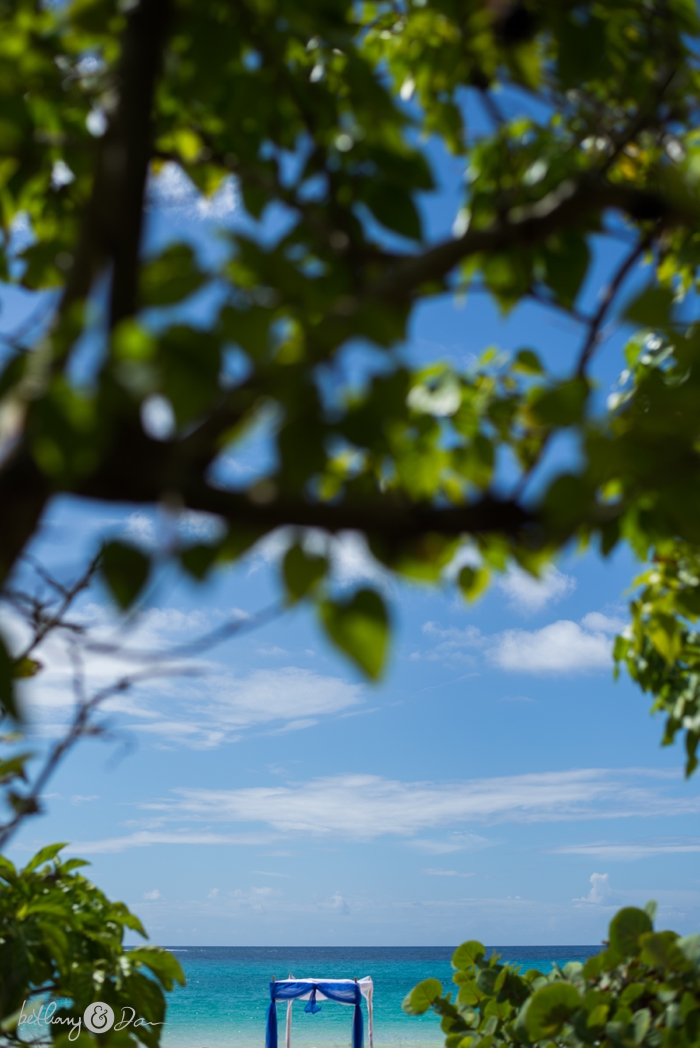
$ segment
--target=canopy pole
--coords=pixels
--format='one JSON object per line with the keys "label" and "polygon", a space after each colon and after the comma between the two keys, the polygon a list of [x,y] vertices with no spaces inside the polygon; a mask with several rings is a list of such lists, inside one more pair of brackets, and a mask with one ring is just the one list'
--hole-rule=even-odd
{"label": "canopy pole", "polygon": [[291,1048],[291,1038],[292,1016],[292,1000],[290,999],[287,1004],[286,1021],[286,1035],[285,1042],[286,1048]]}

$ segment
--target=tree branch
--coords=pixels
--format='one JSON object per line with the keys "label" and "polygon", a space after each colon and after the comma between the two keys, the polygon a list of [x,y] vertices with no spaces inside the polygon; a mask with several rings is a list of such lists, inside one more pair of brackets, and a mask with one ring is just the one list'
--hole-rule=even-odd
{"label": "tree branch", "polygon": [[667,223],[697,221],[697,212],[682,211],[658,194],[588,176],[577,182],[568,179],[538,202],[513,208],[502,218],[498,218],[486,229],[469,230],[461,237],[445,241],[416,256],[397,258],[393,271],[367,289],[366,298],[404,300],[411,298],[421,286],[443,280],[460,261],[479,253],[489,254],[540,244],[554,233],[580,225],[587,212],[616,208],[633,216],[651,211],[661,214]]}

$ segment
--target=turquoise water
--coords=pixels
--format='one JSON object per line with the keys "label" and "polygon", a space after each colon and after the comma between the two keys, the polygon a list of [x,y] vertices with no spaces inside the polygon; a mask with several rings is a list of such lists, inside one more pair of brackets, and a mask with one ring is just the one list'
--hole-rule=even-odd
{"label": "turquoise water", "polygon": [[[374,1020],[375,1048],[437,1048],[445,1042],[436,1016],[409,1017],[401,1011],[402,999],[417,982],[430,976],[440,978],[446,988],[452,985],[450,960],[454,948],[239,948],[173,948],[187,975],[187,986],[170,994],[166,1025],[162,1037],[163,1048],[263,1048],[270,978],[305,977],[351,978],[369,975],[374,979]],[[350,1048],[352,1009],[332,1002],[323,1002],[321,1011],[314,1015],[304,1013],[304,1002],[297,1002],[293,1009],[292,1048]],[[584,960],[601,949],[587,945],[556,947],[495,947],[506,961],[549,972],[554,962],[561,965],[570,960]],[[284,1022],[286,1005],[278,1005],[280,1048],[284,1047]],[[365,1022],[365,1048],[369,1047]]]}

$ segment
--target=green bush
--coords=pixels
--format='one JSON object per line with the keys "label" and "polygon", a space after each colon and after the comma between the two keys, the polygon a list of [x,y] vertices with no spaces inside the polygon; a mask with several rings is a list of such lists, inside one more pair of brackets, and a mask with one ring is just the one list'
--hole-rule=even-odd
{"label": "green bush", "polygon": [[[55,844],[40,850],[23,869],[18,870],[4,856],[0,861],[0,1044],[16,1044],[30,1035],[44,1043],[87,1048],[97,1040],[85,1027],[83,1016],[86,1007],[97,1000],[109,1005],[115,1013],[114,1028],[98,1038],[101,1045],[135,1046],[138,1040],[149,1048],[157,1048],[165,1016],[165,994],[176,982],[184,986],[184,976],[177,958],[161,948],[148,945],[126,950],[123,941],[127,928],[147,938],[139,919],[121,902],[112,902],[77,870],[88,864],[78,858],[62,862],[58,854],[65,845]],[[52,1007],[49,1023],[26,1023],[27,1016]],[[130,1020],[127,1025],[118,1030],[120,1022]]]}
{"label": "green bush", "polygon": [[402,1003],[407,1014],[422,1014],[432,1008],[442,1019],[446,1048],[495,1048],[524,1045],[615,1048],[685,1048],[700,1043],[700,934],[682,938],[672,931],[654,932],[652,921],[656,905],[652,902],[645,910],[624,907],[611,921],[607,948],[583,964],[573,961],[546,974],[534,969],[522,973],[519,967],[504,963],[496,953],[488,958],[482,943],[466,942],[453,954],[454,982],[458,988],[455,1001],[436,979],[427,979],[417,985]]}

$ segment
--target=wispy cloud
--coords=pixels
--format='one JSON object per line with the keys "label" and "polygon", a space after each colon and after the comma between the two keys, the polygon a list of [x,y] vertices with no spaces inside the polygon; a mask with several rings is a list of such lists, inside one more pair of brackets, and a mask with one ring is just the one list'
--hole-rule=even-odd
{"label": "wispy cloud", "polygon": [[461,851],[477,851],[495,846],[498,842],[476,834],[463,832],[453,832],[437,838],[411,838],[407,843],[412,847],[433,855],[445,855]]}
{"label": "wispy cloud", "polygon": [[227,845],[259,846],[268,844],[275,838],[268,834],[245,834],[200,832],[194,831],[172,832],[149,831],[143,830],[124,836],[92,841],[80,841],[71,843],[69,850],[83,854],[113,854],[136,848],[149,847],[155,845],[216,846]]}
{"label": "wispy cloud", "polygon": [[534,614],[544,609],[547,605],[558,602],[573,592],[577,584],[575,578],[565,574],[552,565],[543,574],[539,580],[518,567],[512,567],[498,582],[498,588],[506,595],[509,605],[522,614]]}
{"label": "wispy cloud", "polygon": [[431,868],[426,868],[421,871],[425,875],[444,877],[449,877],[468,878],[476,875],[472,872],[463,872],[451,869]]}
{"label": "wispy cloud", "polygon": [[[161,820],[160,825],[125,836],[80,846],[83,851],[114,851],[157,844],[268,844],[285,838],[371,840],[381,837],[400,838],[426,852],[440,854],[490,846],[495,842],[459,829],[465,823],[497,824],[575,821],[594,819],[655,818],[700,813],[700,796],[677,791],[678,777],[652,770],[587,769],[448,782],[403,782],[370,775],[340,774],[297,784],[222,790],[178,787],[169,797],[141,802],[140,809]],[[215,833],[210,827],[216,823],[242,824],[253,823],[266,828],[253,833]],[[177,822],[180,828],[170,833],[163,826]],[[449,831],[445,837],[420,835]],[[200,833],[195,826],[205,823],[207,829]]]}
{"label": "wispy cloud", "polygon": [[[256,670],[240,676],[212,656],[197,660],[170,660],[174,676],[138,684],[131,691],[110,697],[100,708],[120,727],[162,745],[204,750],[237,741],[247,731],[287,732],[310,728],[324,718],[358,712],[365,702],[362,685],[292,665]],[[246,614],[237,608],[184,612],[174,608],[154,608],[143,613],[128,631],[118,629],[108,609],[88,604],[81,612],[82,619],[93,626],[97,640],[115,642],[136,651],[168,651],[233,619],[242,619]],[[48,735],[55,731],[73,706],[72,667],[66,651],[52,637],[37,653],[45,668],[40,676],[25,683],[24,692],[37,729]],[[138,671],[142,666],[106,652],[88,652],[86,671],[90,688],[104,687],[133,670]],[[289,653],[274,646],[263,651],[277,659],[289,659]]]}
{"label": "wispy cloud", "polygon": [[[422,626],[422,631],[425,636],[437,641],[434,647],[425,652],[422,657],[432,660],[444,660],[452,662],[461,662],[470,665],[476,665],[476,661],[472,652],[484,647],[486,640],[477,626],[471,625],[461,628],[452,626],[444,627],[439,623],[432,621],[428,621]],[[421,658],[421,653],[415,652],[411,655],[412,659]]]}
{"label": "wispy cloud", "polygon": [[657,837],[639,841],[613,842],[606,841],[565,845],[550,850],[555,854],[566,854],[600,858],[610,861],[631,861],[664,855],[674,855],[696,853],[700,852],[700,837]]}

